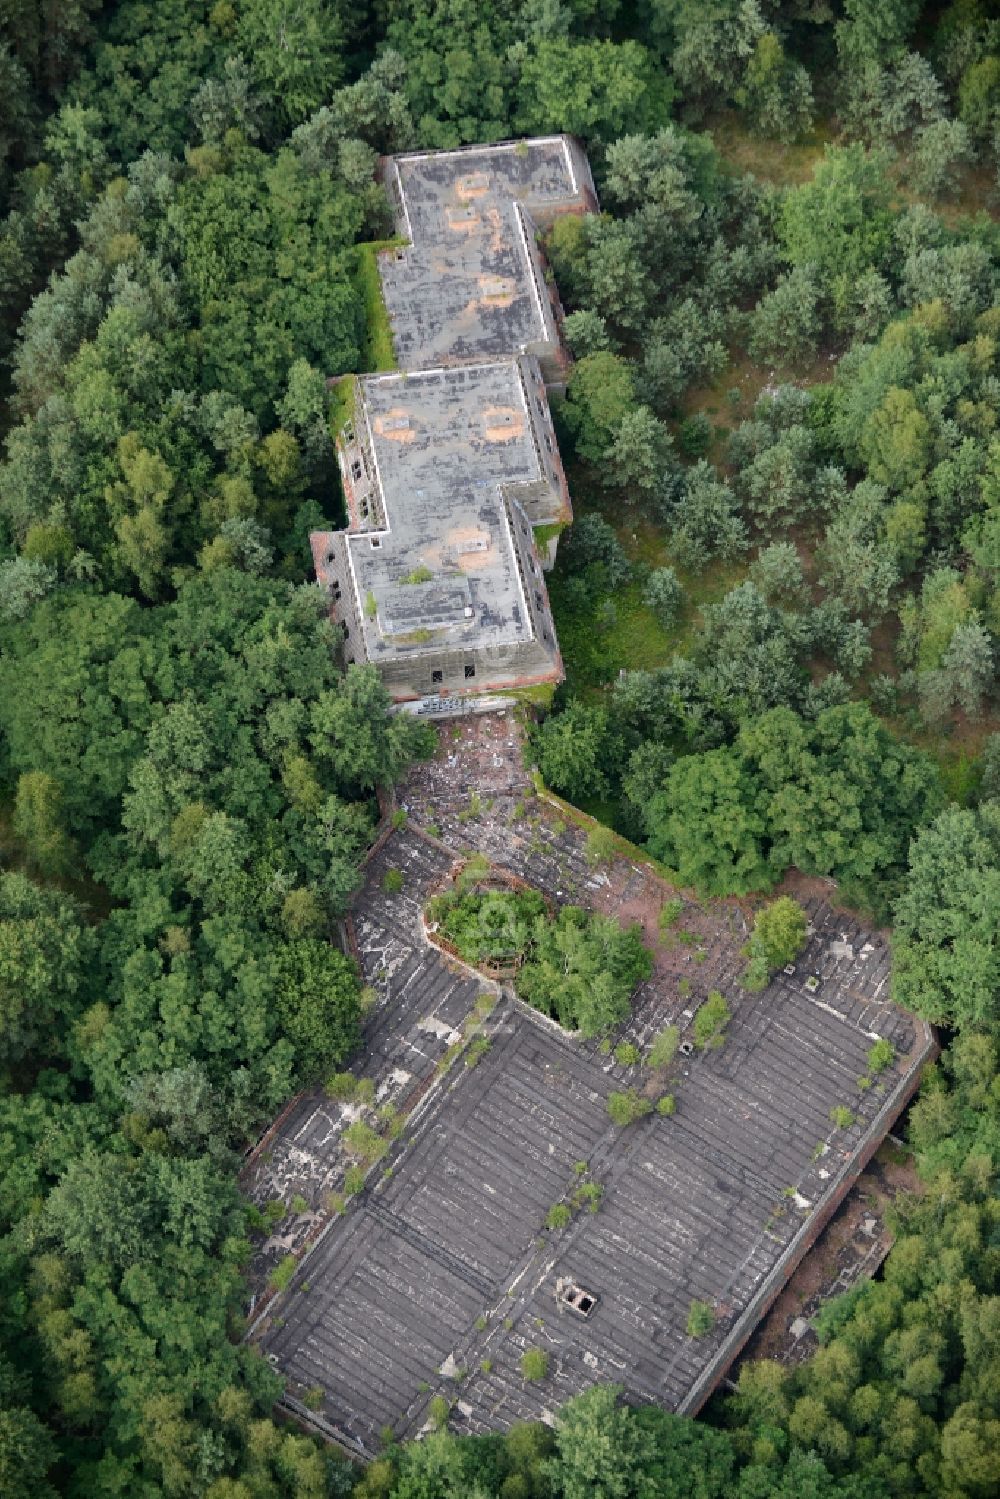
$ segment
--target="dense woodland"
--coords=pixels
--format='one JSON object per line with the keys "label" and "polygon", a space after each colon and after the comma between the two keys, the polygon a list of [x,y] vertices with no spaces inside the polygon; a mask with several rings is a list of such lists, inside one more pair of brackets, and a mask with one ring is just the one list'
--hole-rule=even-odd
{"label": "dense woodland", "polygon": [[[6,0],[0,6],[0,1211],[0,1491],[7,1496],[419,1499],[897,1499],[984,1499],[1000,1490],[1000,842],[1000,6],[987,0],[482,0]],[[363,1475],[270,1413],[281,1381],[240,1338],[244,1267],[260,1220],[235,1187],[239,1151],[293,1090],[329,1074],[351,1054],[366,996],[330,941],[377,816],[373,793],[431,745],[389,706],[372,672],[340,672],[305,543],[310,526],[341,519],[329,427],[329,377],[367,367],[366,285],[357,248],[391,228],[372,174],[378,152],[573,131],[589,149],[604,212],[558,222],[545,245],[575,363],[556,417],[578,514],[550,582],[569,678],[532,733],[544,780],[632,838],[704,897],[771,890],[788,866],[836,878],[844,899],[894,926],[897,998],[949,1030],[908,1123],[924,1189],[897,1205],[897,1240],[882,1278],[830,1307],[817,1357],[793,1373],[758,1364],[697,1423],[622,1405],[615,1390],[592,1390],[547,1427],[389,1448]]]}

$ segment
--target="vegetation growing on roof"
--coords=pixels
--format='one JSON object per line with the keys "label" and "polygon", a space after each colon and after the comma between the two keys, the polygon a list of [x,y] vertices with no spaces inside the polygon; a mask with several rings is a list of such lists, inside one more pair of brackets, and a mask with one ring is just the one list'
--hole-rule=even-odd
{"label": "vegetation growing on roof", "polygon": [[607,1031],[628,1015],[630,997],[637,984],[651,972],[652,962],[637,925],[625,928],[612,918],[574,906],[565,906],[553,915],[538,890],[458,889],[433,897],[425,915],[468,962],[512,969],[515,988],[523,999],[567,1028],[591,1037]]}
{"label": "vegetation growing on roof", "polygon": [[408,243],[399,237],[357,245],[355,249],[356,264],[355,278],[364,309],[365,331],[360,350],[359,368],[364,371],[387,372],[398,368],[391,326],[386,308],[379,269],[379,256]]}

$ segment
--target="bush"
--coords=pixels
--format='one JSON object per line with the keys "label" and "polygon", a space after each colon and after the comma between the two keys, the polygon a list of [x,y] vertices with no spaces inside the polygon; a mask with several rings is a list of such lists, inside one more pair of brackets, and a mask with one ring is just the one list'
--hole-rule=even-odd
{"label": "bush", "polygon": [[624,1092],[610,1092],[607,1102],[607,1112],[613,1124],[618,1127],[627,1127],[651,1112],[652,1104],[632,1087]]}
{"label": "bush", "polygon": [[891,1066],[895,1059],[895,1049],[892,1043],[884,1038],[880,1038],[869,1050],[867,1058],[867,1064],[870,1071],[877,1073],[882,1071]]}
{"label": "bush", "polygon": [[297,1262],[294,1255],[289,1254],[284,1257],[272,1271],[269,1277],[269,1285],[278,1292],[287,1288],[296,1270]]}
{"label": "bush", "polygon": [[622,1042],[615,1049],[615,1059],[622,1066],[633,1066],[639,1063],[640,1057],[640,1049],[632,1042]]}
{"label": "bush", "polygon": [[658,1101],[656,1107],[658,1114],[664,1117],[672,1117],[676,1111],[676,1100],[673,1094],[664,1094]]}
{"label": "bush", "polygon": [[665,934],[677,924],[684,910],[684,901],[680,898],[672,898],[662,906],[658,915],[658,926],[661,934]]}
{"label": "bush", "polygon": [[650,608],[664,628],[670,629],[676,621],[683,602],[683,589],[673,568],[663,567],[651,572],[644,588],[643,597],[645,604]]}
{"label": "bush", "polygon": [[530,1381],[540,1381],[546,1377],[549,1367],[549,1354],[542,1349],[529,1349],[521,1357],[521,1371],[524,1379]]}
{"label": "bush", "polygon": [[386,871],[382,881],[382,888],[385,893],[390,894],[396,894],[402,891],[404,884],[404,877],[401,871],[396,868],[391,868]]}
{"label": "bush", "polygon": [[428,1411],[429,1418],[436,1429],[441,1430],[446,1426],[451,1408],[447,1399],[441,1395],[437,1395],[430,1401]]}
{"label": "bush", "polygon": [[715,1322],[715,1312],[713,1307],[708,1303],[697,1300],[693,1300],[690,1306],[686,1327],[688,1336],[694,1338],[702,1337],[713,1329]]}
{"label": "bush", "polygon": [[701,1050],[716,1049],[722,1046],[724,1039],[724,1032],[731,1018],[731,1012],[723,996],[717,991],[712,991],[698,1010],[693,1021],[692,1032],[695,1045]]}
{"label": "bush", "polygon": [[599,1209],[603,1196],[603,1187],[597,1183],[589,1182],[582,1185],[576,1189],[571,1199],[573,1208],[579,1210],[585,1206],[590,1213],[595,1214]]}
{"label": "bush", "polygon": [[752,934],[746,951],[749,961],[742,983],[747,989],[758,990],[766,986],[770,972],[791,962],[801,952],[807,941],[807,919],[805,911],[794,899],[783,895],[757,913]]}
{"label": "bush", "polygon": [[315,1411],[322,1409],[324,1398],[324,1392],[321,1386],[312,1386],[303,1395],[302,1400],[303,1404],[309,1409]]}
{"label": "bush", "polygon": [[309,1211],[309,1203],[302,1195],[298,1194],[293,1196],[291,1203],[291,1212],[298,1214],[302,1214]]}
{"label": "bush", "polygon": [[352,1155],[369,1164],[376,1162],[386,1154],[388,1147],[387,1142],[370,1126],[362,1120],[356,1120],[344,1131],[343,1142],[346,1150]]}
{"label": "bush", "polygon": [[836,1106],[830,1110],[830,1119],[837,1128],[845,1130],[850,1128],[855,1123],[855,1117],[851,1110],[843,1106]]}
{"label": "bush", "polygon": [[550,1208],[546,1217],[546,1228],[553,1230],[558,1230],[567,1226],[571,1220],[572,1214],[570,1209],[565,1203],[557,1203]]}
{"label": "bush", "polygon": [[664,1068],[670,1065],[676,1054],[679,1043],[680,1032],[676,1025],[667,1025],[654,1039],[650,1047],[647,1057],[649,1066],[655,1068]]}
{"label": "bush", "polygon": [[624,928],[614,919],[573,906],[562,907],[553,919],[541,895],[535,890],[462,891],[457,888],[452,893],[434,898],[426,912],[468,963],[512,963],[522,960],[514,983],[520,997],[567,1028],[594,1037],[625,1020],[634,988],[652,972],[652,958],[643,945],[639,926]]}
{"label": "bush", "polygon": [[586,855],[588,862],[593,866],[613,863],[617,849],[617,839],[612,830],[603,826],[598,826],[591,829],[586,840]]}
{"label": "bush", "polygon": [[361,1166],[353,1165],[346,1171],[344,1179],[344,1193],[348,1196],[353,1196],[360,1192],[364,1187],[366,1172]]}

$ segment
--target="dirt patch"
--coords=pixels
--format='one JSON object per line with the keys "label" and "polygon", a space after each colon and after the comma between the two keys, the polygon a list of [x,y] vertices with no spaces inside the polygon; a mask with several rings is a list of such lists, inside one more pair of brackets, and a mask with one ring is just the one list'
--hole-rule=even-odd
{"label": "dirt patch", "polygon": [[456,196],[463,202],[484,196],[489,191],[489,178],[485,172],[476,172],[457,179],[455,185]]}
{"label": "dirt patch", "polygon": [[[491,407],[484,411],[485,434],[487,442],[505,442],[522,436],[525,428],[524,415],[512,407]],[[483,301],[490,301],[489,297],[484,297]]]}
{"label": "dirt patch", "polygon": [[509,307],[515,299],[517,290],[516,285],[512,278],[496,276],[481,276],[478,281],[481,293],[480,303],[485,306],[498,307]]}
{"label": "dirt patch", "polygon": [[373,424],[375,432],[384,439],[403,443],[413,442],[415,438],[415,433],[411,425],[411,418],[405,407],[393,407],[382,415],[375,417]]}
{"label": "dirt patch", "polygon": [[471,208],[445,208],[445,215],[448,221],[448,227],[458,234],[465,234],[472,235],[484,225],[477,213],[472,213]]}

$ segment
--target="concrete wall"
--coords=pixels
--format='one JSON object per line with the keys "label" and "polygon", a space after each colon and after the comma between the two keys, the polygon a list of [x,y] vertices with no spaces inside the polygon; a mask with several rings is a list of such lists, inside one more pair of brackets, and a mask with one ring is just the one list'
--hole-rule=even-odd
{"label": "concrete wall", "polygon": [[337,457],[352,532],[383,529],[386,523],[384,498],[377,480],[377,470],[369,438],[369,433],[358,383],[355,381],[354,415],[337,436]]}
{"label": "concrete wall", "polygon": [[348,559],[346,534],[342,532],[323,533],[325,545],[322,558],[323,568],[322,582],[327,585],[331,620],[344,629],[343,657],[345,664],[368,661],[361,617],[358,612],[358,602]]}
{"label": "concrete wall", "polygon": [[[526,643],[453,651],[434,651],[432,647],[424,648],[409,657],[379,664],[380,674],[392,696],[398,700],[427,696],[436,692],[451,696],[474,693],[479,694],[502,688],[561,680],[561,662],[551,654],[552,648],[543,641],[531,641]],[[466,677],[466,666],[474,667],[474,677]],[[434,681],[434,672],[441,672],[441,681]]]}

